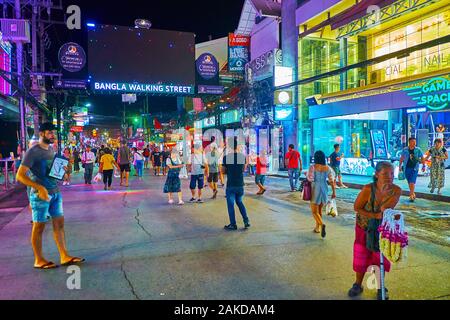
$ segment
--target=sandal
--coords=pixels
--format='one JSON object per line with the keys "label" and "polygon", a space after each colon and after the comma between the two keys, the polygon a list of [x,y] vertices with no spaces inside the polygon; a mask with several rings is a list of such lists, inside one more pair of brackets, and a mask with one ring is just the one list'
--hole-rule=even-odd
{"label": "sandal", "polygon": [[45,270],[58,268],[58,266],[53,262],[49,262],[41,266],[34,266],[35,269],[40,269]]}
{"label": "sandal", "polygon": [[61,264],[62,266],[66,266],[82,263],[86,260],[85,259],[76,257],[74,257],[70,259],[71,260],[65,263]]}

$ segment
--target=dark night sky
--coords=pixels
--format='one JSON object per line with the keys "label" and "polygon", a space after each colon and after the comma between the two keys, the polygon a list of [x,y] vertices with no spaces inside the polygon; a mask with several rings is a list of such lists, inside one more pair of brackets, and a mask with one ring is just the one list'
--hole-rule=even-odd
{"label": "dark night sky", "polygon": [[[82,19],[82,27],[85,31],[87,21],[99,24],[134,26],[134,19],[143,18],[150,20],[154,29],[173,30],[191,32],[196,35],[196,43],[207,41],[210,35],[214,39],[225,36],[237,28],[244,0],[196,0],[188,1],[184,0],[162,1],[151,0],[143,1],[125,1],[119,2],[108,0],[63,0],[64,6],[76,4],[81,7]],[[61,45],[69,41],[79,42],[86,48],[85,40],[86,36],[81,32],[71,31],[62,26],[50,28],[49,35],[52,40],[52,46],[49,52],[53,66],[58,68],[57,53]],[[112,115],[118,116],[122,107],[120,94],[109,96],[92,96],[88,98],[94,105],[93,113],[111,116]],[[176,110],[176,99],[164,97],[150,97],[150,112],[157,112],[165,110]],[[142,107],[143,99],[141,98],[128,110],[137,112]]]}

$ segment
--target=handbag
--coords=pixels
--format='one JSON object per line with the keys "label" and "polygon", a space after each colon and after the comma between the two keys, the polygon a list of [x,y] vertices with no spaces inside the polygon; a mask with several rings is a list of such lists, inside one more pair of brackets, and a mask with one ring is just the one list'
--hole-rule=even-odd
{"label": "handbag", "polygon": [[311,201],[312,197],[312,186],[310,181],[309,180],[305,180],[304,182],[303,189],[303,200],[306,201]]}
{"label": "handbag", "polygon": [[[379,244],[379,232],[378,230],[380,226],[382,221],[378,219],[369,219],[368,224],[368,226],[366,232],[366,247],[369,251],[374,252],[378,252],[380,251]],[[375,184],[372,184],[371,189],[372,189],[371,194],[371,199],[372,213],[375,213],[374,207],[375,201]]]}
{"label": "handbag", "polygon": [[400,171],[398,177],[399,180],[402,181],[406,179],[405,174],[403,171]]}

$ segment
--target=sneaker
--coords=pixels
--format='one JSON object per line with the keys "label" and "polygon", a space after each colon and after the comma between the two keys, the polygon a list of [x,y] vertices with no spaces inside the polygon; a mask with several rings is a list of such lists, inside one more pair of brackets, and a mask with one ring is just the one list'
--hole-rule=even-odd
{"label": "sneaker", "polygon": [[437,194],[440,195],[442,195],[442,192],[439,188]]}
{"label": "sneaker", "polygon": [[205,202],[201,199],[199,199],[198,198],[197,203],[203,203]]}
{"label": "sneaker", "polygon": [[216,199],[217,197],[218,192],[216,189],[213,194],[213,195],[212,199]]}
{"label": "sneaker", "polygon": [[106,191],[107,190],[107,186],[104,186],[104,190]]}
{"label": "sneaker", "polygon": [[[382,300],[382,294],[381,289],[378,289],[377,294],[377,300]],[[385,288],[385,300],[389,300],[388,290],[389,289]]]}
{"label": "sneaker", "polygon": [[363,292],[363,287],[355,283],[351,289],[349,290],[348,295],[349,297],[353,298],[358,296],[362,294]]}
{"label": "sneaker", "polygon": [[343,188],[343,187],[336,185],[336,189],[340,189]]}
{"label": "sneaker", "polygon": [[230,225],[225,226],[224,229],[227,230],[232,231],[237,230],[237,225],[230,224]]}
{"label": "sneaker", "polygon": [[196,201],[196,199],[194,198],[192,198],[188,201],[191,203],[197,202]]}
{"label": "sneaker", "polygon": [[249,229],[251,226],[249,222],[246,222],[244,225],[245,229]]}
{"label": "sneaker", "polygon": [[177,204],[181,206],[185,204],[185,202],[183,201],[181,201]]}
{"label": "sneaker", "polygon": [[174,205],[174,200],[169,200],[168,203],[172,205],[173,203]]}

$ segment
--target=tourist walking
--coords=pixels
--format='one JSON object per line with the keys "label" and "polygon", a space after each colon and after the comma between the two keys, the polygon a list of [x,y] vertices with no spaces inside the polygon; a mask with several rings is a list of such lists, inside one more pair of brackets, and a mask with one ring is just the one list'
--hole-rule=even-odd
{"label": "tourist walking", "polygon": [[125,141],[122,141],[121,146],[118,153],[118,159],[117,163],[119,164],[120,170],[120,186],[123,186],[125,182],[125,187],[129,187],[129,177],[131,170],[131,153]]}
{"label": "tourist walking", "polygon": [[428,187],[431,188],[430,192],[434,193],[435,189],[438,189],[437,195],[442,195],[441,189],[445,187],[445,163],[448,159],[448,155],[447,151],[443,145],[443,141],[440,139],[436,139],[434,145],[430,150],[425,153],[424,160],[427,161],[431,158],[431,168],[430,183]]}
{"label": "tourist walking", "polygon": [[81,159],[80,158],[80,154],[78,148],[74,148],[73,150],[74,168],[74,172],[77,173],[80,171],[80,163]]}
{"label": "tourist walking", "polygon": [[[189,202],[193,203],[195,202],[199,203],[203,203],[202,196],[202,191],[204,187],[204,178],[205,176],[209,177],[209,170],[207,162],[203,154],[203,149],[201,144],[199,144],[194,146],[194,151],[190,159],[189,166],[189,170],[191,174],[190,188],[192,196]],[[197,190],[198,197],[196,200],[196,191]]]}
{"label": "tourist walking", "polygon": [[144,165],[144,169],[148,169],[149,165],[149,159],[151,154],[150,151],[149,146],[148,146],[144,149],[143,153],[144,159],[145,157]]}
{"label": "tourist walking", "polygon": [[208,182],[210,187],[213,192],[212,200],[213,198],[213,200],[217,198],[218,191],[219,171],[219,159],[220,157],[217,145],[213,145],[210,149],[206,156],[206,160],[208,165],[209,171]]}
{"label": "tourist walking", "polygon": [[312,214],[315,220],[316,224],[314,231],[316,233],[321,233],[322,238],[326,238],[326,226],[323,222],[322,215],[323,207],[328,203],[328,186],[327,181],[329,182],[332,188],[332,199],[336,199],[336,189],[334,172],[332,168],[327,165],[325,153],[322,151],[317,151],[314,155],[314,164],[310,166],[307,178],[311,183],[311,199],[310,203]]}
{"label": "tourist walking", "polygon": [[341,147],[339,144],[335,144],[334,147],[334,151],[330,156],[330,166],[333,170],[335,174],[336,180],[338,183],[335,188],[348,188],[343,182],[342,178],[342,174],[340,169],[341,161],[344,157],[344,153],[340,154],[340,151]]}
{"label": "tourist walking", "polygon": [[[409,186],[410,192],[410,201],[413,202],[416,200],[415,187],[419,171],[420,164],[424,164],[423,153],[421,149],[416,147],[417,143],[416,139],[412,137],[409,140],[409,146],[403,150],[400,160],[400,165],[399,163],[400,170],[404,175],[407,180]],[[425,171],[425,167],[423,167],[423,171]]]}
{"label": "tourist walking", "polygon": [[[371,266],[380,266],[380,260],[378,228],[381,224],[384,211],[388,209],[394,209],[398,203],[401,195],[401,188],[393,183],[394,179],[394,166],[389,162],[384,161],[377,164],[375,169],[374,182],[365,186],[359,194],[355,202],[354,207],[356,214],[355,239],[353,251],[353,269],[356,274],[356,280],[353,286],[347,294],[351,297],[355,297],[363,293],[363,289],[362,285],[365,274]],[[388,260],[384,258],[384,270],[389,273],[391,265]],[[381,288],[378,291],[378,300],[381,300]]]}
{"label": "tourist walking", "polygon": [[167,164],[167,160],[170,156],[170,152],[168,147],[166,146],[165,145],[164,150],[162,153],[162,163],[163,175],[166,176],[167,174],[168,169]]}
{"label": "tourist walking", "polygon": [[90,146],[86,146],[86,150],[83,152],[82,157],[82,163],[85,170],[84,176],[85,182],[85,184],[90,185],[92,184],[92,179],[95,160],[96,159],[95,154],[91,151],[91,147]]}
{"label": "tourist walking", "polygon": [[161,174],[161,163],[162,157],[161,152],[160,152],[158,147],[155,147],[155,151],[152,154],[152,160],[154,172],[155,176],[160,176]]}
{"label": "tourist walking", "polygon": [[238,143],[237,138],[229,138],[234,140],[230,140],[228,144],[229,148],[233,147],[233,151],[227,154],[223,159],[222,172],[227,175],[227,183],[226,192],[227,206],[230,224],[224,227],[227,230],[237,230],[237,225],[235,215],[235,204],[237,205],[242,216],[245,228],[246,229],[250,228],[250,224],[245,205],[243,204],[244,190],[244,172],[246,169],[247,164],[245,155],[241,153],[238,153]]}
{"label": "tourist walking", "polygon": [[17,174],[17,180],[29,188],[29,197],[32,214],[33,224],[31,237],[31,241],[34,254],[34,268],[47,270],[57,268],[57,265],[53,262],[46,260],[43,255],[42,246],[43,233],[49,216],[52,220],[53,230],[53,234],[60,256],[60,261],[61,265],[66,266],[73,264],[77,264],[85,261],[86,259],[70,256],[66,246],[64,226],[63,199],[58,187],[57,180],[48,176],[48,172],[50,172],[52,162],[55,157],[55,153],[50,145],[54,144],[56,137],[54,124],[50,123],[45,123],[40,125],[39,130],[39,143],[28,150],[25,155]]}
{"label": "tourist walking", "polygon": [[133,148],[134,154],[133,152],[134,161],[134,165],[136,169],[137,175],[140,180],[143,176],[144,162],[144,157],[142,153],[136,148]]}
{"label": "tourist walking", "polygon": [[69,186],[71,182],[71,175],[72,173],[74,160],[71,154],[70,149],[66,147],[63,152],[63,156],[68,160],[68,163],[66,173],[64,176],[63,183],[64,186]]}
{"label": "tourist walking", "polygon": [[285,164],[288,170],[290,186],[291,188],[291,192],[294,192],[298,190],[298,183],[303,167],[302,160],[299,152],[294,149],[295,148],[293,144],[289,145],[289,150],[286,155],[285,158],[286,163]]}
{"label": "tourist walking", "polygon": [[177,193],[178,195],[179,205],[185,205],[182,198],[181,185],[180,176],[179,178],[181,167],[182,169],[184,165],[181,160],[177,149],[173,148],[170,156],[167,160],[167,165],[169,169],[164,187],[164,193],[168,194],[169,204],[174,204],[173,193]]}
{"label": "tourist walking", "polygon": [[261,150],[260,154],[256,159],[256,167],[255,178],[255,182],[259,189],[259,190],[256,195],[263,195],[267,190],[265,186],[265,182],[268,169],[269,165],[269,159],[266,150],[262,149],[264,150]]}
{"label": "tourist walking", "polygon": [[255,176],[256,174],[257,157],[258,157],[256,153],[253,151],[251,151],[248,157],[249,169],[249,173],[251,176]]}
{"label": "tourist walking", "polygon": [[108,148],[104,148],[104,153],[100,161],[100,167],[99,172],[103,173],[104,190],[111,190],[114,171],[114,167],[115,167],[119,170],[121,169],[115,160],[112,154],[112,150]]}

